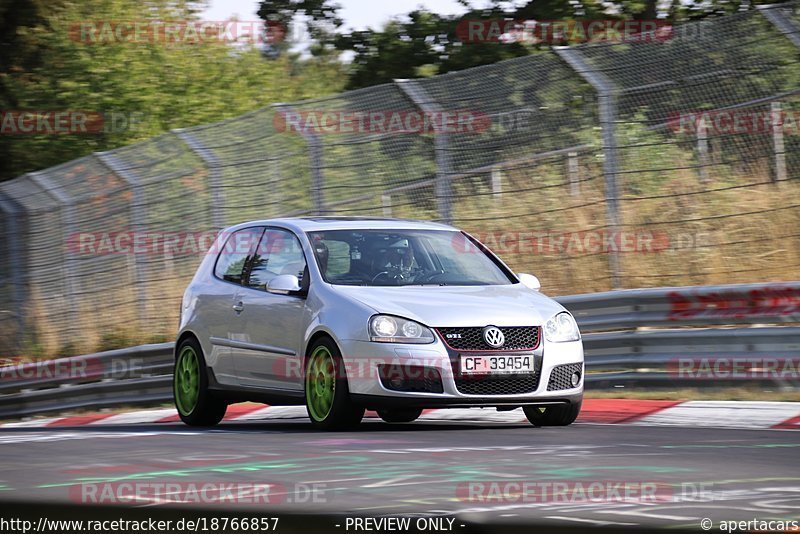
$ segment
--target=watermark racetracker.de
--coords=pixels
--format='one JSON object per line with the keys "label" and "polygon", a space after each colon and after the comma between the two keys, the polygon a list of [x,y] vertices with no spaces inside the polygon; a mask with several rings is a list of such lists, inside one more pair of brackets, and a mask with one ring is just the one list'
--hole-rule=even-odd
{"label": "watermark racetracker.de", "polygon": [[[572,256],[603,254],[613,252],[651,254],[706,247],[713,243],[712,234],[703,232],[684,232],[645,228],[614,231],[604,229],[570,232],[499,230],[476,231],[470,234],[498,255],[526,254]],[[221,254],[247,254],[253,245],[251,235],[239,233],[229,235],[212,230],[195,230],[163,232],[152,232],[137,230],[121,229],[117,231],[91,231],[77,232],[68,236],[65,245],[67,253],[85,256],[132,255],[167,258]],[[480,252],[479,248],[461,233],[455,233],[451,245],[460,252]],[[280,251],[283,246],[292,246],[279,235],[274,240],[258,245],[269,249],[261,249],[260,253]]]}
{"label": "watermark racetracker.de", "polygon": [[308,134],[372,135],[381,134],[475,134],[488,131],[492,123],[490,116],[484,112],[473,110],[445,110],[432,112],[415,110],[397,109],[371,110],[349,110],[320,109],[299,111],[281,110],[273,117],[273,127],[276,132],[283,133]]}
{"label": "watermark racetracker.de", "polygon": [[713,483],[684,483],[676,484],[662,481],[642,480],[580,480],[576,481],[562,480],[489,480],[487,481],[466,481],[458,483],[456,487],[456,497],[460,502],[483,503],[527,504],[531,503],[554,504],[623,503],[648,504],[691,501],[709,502],[714,500]]}
{"label": "watermark racetracker.de", "polygon": [[517,43],[530,45],[579,43],[604,41],[609,42],[649,43],[662,42],[671,39],[673,35],[673,25],[665,20],[582,20],[576,19],[546,20],[501,19],[465,19],[460,21],[456,28],[456,35],[461,42],[466,44],[485,43]]}
{"label": "watermark racetracker.de", "polygon": [[750,380],[757,379],[788,380],[793,381],[800,380],[800,357],[779,357],[744,355],[735,355],[697,358],[687,357],[671,359],[667,365],[668,372],[673,378],[682,379],[711,380],[716,379],[735,379]]}
{"label": "watermark racetracker.de", "polygon": [[286,40],[286,27],[279,22],[260,20],[243,21],[237,20],[216,21],[206,20],[179,20],[173,21],[151,20],[85,20],[69,23],[68,32],[71,40],[87,45],[126,44],[184,44],[195,45],[215,43],[232,44],[275,44]]}
{"label": "watermark racetracker.de", "polygon": [[155,504],[185,504],[208,505],[216,504],[229,505],[268,505],[292,503],[304,503],[311,504],[328,502],[329,494],[326,483],[286,483],[271,481],[260,482],[244,481],[150,481],[130,480],[115,482],[87,482],[75,484],[68,487],[69,499],[76,504],[112,504],[116,505]]}
{"label": "watermark racetracker.de", "polygon": [[25,361],[21,358],[0,358],[0,382],[63,381],[79,382],[88,380],[140,378],[148,375],[148,365],[144,358],[136,357],[103,358],[92,356],[64,358],[34,362]]}
{"label": "watermark racetracker.de", "polygon": [[145,117],[144,112],[108,111],[72,110],[0,110],[0,135],[83,135],[121,133],[135,130],[143,124]]}
{"label": "watermark racetracker.de", "polygon": [[785,135],[800,135],[800,112],[780,109],[770,110],[746,109],[714,110],[695,110],[677,111],[670,114],[667,120],[667,126],[673,133],[693,135],[704,134],[711,136],[736,135],[767,135],[779,132]]}

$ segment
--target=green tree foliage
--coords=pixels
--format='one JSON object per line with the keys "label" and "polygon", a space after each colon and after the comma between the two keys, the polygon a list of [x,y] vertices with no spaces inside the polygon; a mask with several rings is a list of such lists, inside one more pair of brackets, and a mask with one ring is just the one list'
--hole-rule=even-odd
{"label": "green tree foliage", "polygon": [[91,43],[75,35],[79,24],[109,21],[154,21],[175,22],[198,19],[204,3],[176,0],[0,0],[0,35],[3,52],[0,56],[0,107],[3,111],[25,110],[77,110],[113,114],[118,117],[135,117],[138,123],[112,131],[88,135],[0,135],[0,180],[9,179],[29,171],[45,168],[96,151],[102,151],[148,138],[172,129],[219,121],[272,103],[335,93],[341,89],[341,66],[321,57],[305,61],[287,54],[275,60],[266,59],[257,45],[237,45],[213,39],[193,40],[187,35],[178,41],[144,39],[132,43],[117,39]]}
{"label": "green tree foliage", "polygon": [[[338,16],[339,4],[330,0],[261,0],[258,16],[267,21],[278,24],[284,28],[290,28],[294,23],[295,18],[299,15],[305,18],[305,25],[313,42],[310,48],[311,53],[316,56],[327,55],[326,43],[335,38],[336,32],[342,26],[344,21]],[[287,50],[291,42],[278,43],[277,49],[282,52]]]}
{"label": "green tree foliage", "polygon": [[313,40],[312,51],[318,55],[336,50],[354,54],[347,87],[353,89],[389,82],[393,79],[429,76],[492,63],[537,52],[554,44],[572,44],[568,42],[531,44],[518,42],[502,43],[461,43],[457,30],[460,22],[477,19],[537,20],[544,21],[616,19],[652,20],[657,18],[677,22],[748,9],[759,3],[771,3],[767,0],[677,0],[665,5],[655,0],[581,0],[533,0],[517,3],[500,0],[485,2],[459,0],[465,9],[465,14],[452,16],[438,14],[422,9],[417,9],[400,18],[390,21],[382,28],[346,32],[338,15],[339,4],[332,0],[262,0],[259,15],[268,20],[279,20],[286,24],[306,22]]}

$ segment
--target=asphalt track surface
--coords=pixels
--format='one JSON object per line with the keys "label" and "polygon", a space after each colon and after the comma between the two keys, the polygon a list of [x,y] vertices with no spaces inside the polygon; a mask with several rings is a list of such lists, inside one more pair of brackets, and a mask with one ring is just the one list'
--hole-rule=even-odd
{"label": "asphalt track surface", "polygon": [[[121,498],[118,487],[122,483],[181,483],[178,496],[146,496],[131,503],[138,507],[156,507],[182,499],[180,492],[207,483],[269,484],[271,503],[227,502],[227,510],[256,507],[269,512],[316,512],[383,516],[422,515],[456,517],[456,522],[486,523],[532,521],[565,525],[626,525],[697,528],[704,517],[715,521],[800,519],[800,433],[791,431],[714,429],[578,423],[566,428],[535,428],[529,425],[470,421],[398,424],[367,420],[355,432],[327,433],[314,430],[306,420],[224,423],[212,430],[196,430],[179,424],[13,429],[0,429],[0,498],[44,502],[92,502],[109,487],[116,488],[103,502]],[[627,502],[610,493],[593,502],[581,501],[576,491],[594,482],[615,483],[622,481],[635,488],[638,483],[655,483],[660,488],[654,500],[635,496]],[[521,498],[509,482],[543,483],[556,481],[569,484],[568,493]],[[478,482],[486,488],[470,495],[467,489]],[[100,490],[95,495],[80,493],[88,487]],[[502,487],[505,495],[490,492]]]}

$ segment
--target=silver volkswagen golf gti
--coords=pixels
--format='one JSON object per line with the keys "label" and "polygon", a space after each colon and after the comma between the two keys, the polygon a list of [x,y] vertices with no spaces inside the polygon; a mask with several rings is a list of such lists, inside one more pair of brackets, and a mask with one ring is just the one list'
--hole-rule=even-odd
{"label": "silver volkswagen golf gti", "polygon": [[181,418],[188,425],[207,426],[219,423],[231,402],[253,401],[276,405],[305,405],[312,424],[325,429],[344,429],[358,424],[369,408],[387,422],[411,422],[426,408],[481,407],[509,410],[520,407],[534,426],[567,425],[577,419],[583,396],[583,349],[576,321],[560,304],[540,293],[538,280],[533,275],[515,274],[478,240],[448,225],[393,219],[317,217],[258,221],[237,225],[220,233],[184,294],[175,356],[174,399]]}

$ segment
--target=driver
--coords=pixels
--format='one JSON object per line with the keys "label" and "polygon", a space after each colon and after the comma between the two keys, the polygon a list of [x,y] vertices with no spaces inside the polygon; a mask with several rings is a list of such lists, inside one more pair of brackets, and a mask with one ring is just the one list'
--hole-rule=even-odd
{"label": "driver", "polygon": [[406,275],[410,274],[415,265],[415,260],[413,252],[408,239],[400,239],[389,245],[381,261],[380,266],[382,270],[389,271],[395,274]]}

